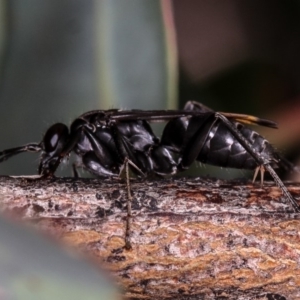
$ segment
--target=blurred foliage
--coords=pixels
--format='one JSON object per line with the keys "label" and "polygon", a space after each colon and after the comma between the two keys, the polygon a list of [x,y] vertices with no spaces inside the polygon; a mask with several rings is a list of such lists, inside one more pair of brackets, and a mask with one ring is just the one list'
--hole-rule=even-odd
{"label": "blurred foliage", "polygon": [[[7,38],[7,23],[6,6],[6,2],[5,0],[1,0],[0,3],[0,81],[2,78],[3,66],[3,62],[4,62],[2,58],[4,57],[5,53],[6,43],[5,45]],[[1,87],[1,83],[0,85]]]}
{"label": "blurred foliage", "polygon": [[75,252],[69,253],[60,249],[50,241],[37,234],[36,232],[11,223],[0,218],[0,298],[6,300],[20,299],[25,300],[56,299],[73,300],[78,299],[94,300],[120,299],[116,288],[111,282],[107,275],[103,274],[99,269],[90,267],[92,265],[85,261],[79,256],[75,259]]}
{"label": "blurred foliage", "polygon": [[[1,15],[8,17],[9,27],[8,43],[1,43],[7,46],[0,95],[0,120],[5,127],[0,125],[1,149],[9,148],[31,142],[40,141],[46,129],[55,122],[63,122],[68,124],[76,117],[89,110],[116,107],[129,108],[164,108],[176,106],[177,79],[176,50],[170,1],[108,0],[91,1],[71,0],[58,1],[46,0],[12,0],[7,3],[6,11]],[[1,164],[1,174],[36,174],[37,166],[37,156],[32,154],[23,154]],[[73,175],[68,167],[57,175]]]}
{"label": "blurred foliage", "polygon": [[113,107],[148,109],[164,109],[177,107],[176,99],[177,83],[176,77],[175,42],[171,37],[173,30],[170,10],[169,0],[160,1],[120,0],[105,0],[96,2],[98,42],[99,46],[97,53],[99,64],[99,80],[100,98],[105,108]]}

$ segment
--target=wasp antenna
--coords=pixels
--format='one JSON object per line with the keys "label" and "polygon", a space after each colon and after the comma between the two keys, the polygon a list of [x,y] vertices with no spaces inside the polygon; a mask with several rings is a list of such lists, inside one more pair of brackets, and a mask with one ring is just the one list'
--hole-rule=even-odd
{"label": "wasp antenna", "polygon": [[13,156],[23,152],[40,152],[42,149],[41,145],[37,143],[32,143],[9,149],[0,152],[0,162],[2,162],[8,159]]}

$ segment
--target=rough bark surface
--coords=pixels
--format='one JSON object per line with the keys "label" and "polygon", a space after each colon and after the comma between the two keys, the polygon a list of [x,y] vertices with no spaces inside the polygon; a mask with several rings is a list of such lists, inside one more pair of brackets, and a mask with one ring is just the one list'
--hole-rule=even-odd
{"label": "rough bark surface", "polygon": [[[36,180],[21,178],[0,177],[0,190],[1,210],[13,216],[27,220],[42,230],[93,255],[115,274],[127,297],[133,299],[300,299],[300,213],[292,213],[281,192],[272,182],[266,182],[263,188],[245,182],[182,178],[151,181],[132,180],[133,203],[132,250],[124,250],[124,239],[126,212],[126,190],[123,182],[97,179],[73,179],[69,178],[45,180]],[[300,196],[300,185],[288,183],[287,187],[296,199]]]}

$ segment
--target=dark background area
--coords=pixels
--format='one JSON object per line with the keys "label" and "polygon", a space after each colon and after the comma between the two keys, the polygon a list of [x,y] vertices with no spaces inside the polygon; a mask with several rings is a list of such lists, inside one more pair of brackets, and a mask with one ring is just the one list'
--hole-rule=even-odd
{"label": "dark background area", "polygon": [[[175,21],[178,40],[180,76],[179,85],[179,97],[182,106],[185,99],[196,99],[212,107],[216,110],[246,113],[270,118],[278,122],[280,130],[267,130],[263,128],[255,128],[268,138],[271,142],[291,160],[298,164],[299,148],[299,122],[300,118],[299,87],[299,66],[300,30],[299,1],[191,1],[187,3],[173,0]],[[291,173],[284,175],[291,178]]]}

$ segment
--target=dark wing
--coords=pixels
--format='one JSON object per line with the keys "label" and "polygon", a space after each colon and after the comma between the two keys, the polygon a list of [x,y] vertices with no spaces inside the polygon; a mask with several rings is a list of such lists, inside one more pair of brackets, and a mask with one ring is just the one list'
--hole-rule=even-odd
{"label": "dark wing", "polygon": [[[152,122],[162,122],[170,120],[176,118],[180,117],[197,116],[206,115],[206,112],[193,111],[179,110],[152,110],[146,111],[133,110],[129,111],[117,111],[110,115],[110,118],[114,120],[146,120]],[[270,120],[264,119],[249,115],[233,113],[225,113],[221,112],[225,117],[231,120],[242,123],[247,124],[258,125],[273,128],[278,128],[277,124]]]}
{"label": "dark wing", "polygon": [[[168,121],[172,119],[181,117],[198,116],[205,116],[207,113],[207,111],[192,110],[124,110],[113,109],[109,110],[96,110],[88,112],[80,116],[84,118],[93,115],[97,115],[98,119],[120,121],[126,121],[145,120],[151,122],[163,122]],[[233,121],[239,122],[244,124],[248,124],[264,126],[272,128],[278,128],[276,123],[270,120],[264,119],[249,115],[233,113],[219,112],[227,118]]]}
{"label": "dark wing", "polygon": [[151,122],[164,122],[175,118],[182,117],[186,117],[194,115],[203,115],[203,113],[201,112],[192,111],[178,110],[132,110],[124,111],[120,110],[109,115],[110,120],[126,121],[131,120],[131,121],[138,120],[145,120]]}
{"label": "dark wing", "polygon": [[278,128],[277,123],[274,122],[270,120],[259,118],[255,116],[242,114],[231,113],[219,112],[227,118],[231,120],[245,124],[252,125],[258,125],[273,128]]}

